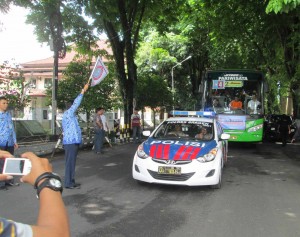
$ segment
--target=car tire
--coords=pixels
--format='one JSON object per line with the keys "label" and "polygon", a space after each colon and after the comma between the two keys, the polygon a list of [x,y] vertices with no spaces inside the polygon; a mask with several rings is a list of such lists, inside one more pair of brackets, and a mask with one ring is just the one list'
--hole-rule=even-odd
{"label": "car tire", "polygon": [[222,168],[219,176],[219,178],[218,183],[216,185],[212,185],[211,188],[214,189],[220,189],[222,185]]}

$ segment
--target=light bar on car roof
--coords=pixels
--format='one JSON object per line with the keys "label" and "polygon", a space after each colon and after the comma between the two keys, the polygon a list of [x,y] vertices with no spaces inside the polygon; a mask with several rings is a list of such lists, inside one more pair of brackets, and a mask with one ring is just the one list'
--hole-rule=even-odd
{"label": "light bar on car roof", "polygon": [[171,114],[175,116],[194,116],[209,117],[213,117],[215,116],[215,112],[211,111],[185,111],[173,110],[175,111],[171,111],[170,115]]}

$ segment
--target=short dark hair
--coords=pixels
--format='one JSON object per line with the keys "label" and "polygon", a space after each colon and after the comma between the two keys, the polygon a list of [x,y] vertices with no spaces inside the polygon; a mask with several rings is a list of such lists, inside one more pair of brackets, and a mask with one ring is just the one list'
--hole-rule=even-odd
{"label": "short dark hair", "polygon": [[104,108],[103,107],[100,107],[96,108],[96,113],[100,111],[100,110],[104,110]]}
{"label": "short dark hair", "polygon": [[1,96],[0,99],[1,100],[8,100],[5,96]]}

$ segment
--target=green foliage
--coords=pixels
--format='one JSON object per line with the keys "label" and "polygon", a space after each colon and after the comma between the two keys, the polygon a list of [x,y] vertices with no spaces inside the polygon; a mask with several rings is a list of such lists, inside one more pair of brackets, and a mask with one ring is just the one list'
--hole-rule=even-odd
{"label": "green foliage", "polygon": [[137,103],[136,107],[138,108],[149,107],[152,109],[154,109],[158,107],[162,107],[164,108],[171,105],[172,101],[172,98],[171,93],[165,81],[160,76],[153,74],[148,74],[148,75],[144,77],[140,77],[137,87]]}
{"label": "green foliage", "polygon": [[[84,60],[82,61],[71,62],[63,73],[64,79],[59,81],[58,85],[57,106],[61,109],[65,109],[66,103],[75,99],[79,94],[84,85],[87,83],[91,72],[89,68],[89,61]],[[114,79],[114,72],[109,68],[110,73],[107,76],[101,83],[93,87],[90,87],[86,93],[79,109],[77,110],[80,112],[89,112],[93,111],[96,107],[105,107],[107,111],[115,108],[119,108],[120,102],[118,91],[116,89],[116,83]],[[49,105],[50,103],[50,96],[52,93],[52,89],[48,89],[47,93],[49,97]]]}
{"label": "green foliage", "polygon": [[[262,71],[267,75],[272,92],[269,99],[274,102],[277,81],[280,80],[284,86],[280,93],[286,93],[300,84],[300,70],[299,66],[300,54],[300,31],[299,0],[272,0],[268,1],[254,0],[249,1],[237,0],[218,1],[208,0],[188,0],[136,1],[77,0],[69,1],[64,0],[61,8],[65,37],[70,42],[76,42],[79,51],[90,58],[96,53],[91,50],[95,44],[94,32],[107,34],[113,51],[117,77],[125,111],[130,111],[133,99],[138,93],[139,80],[155,80],[157,75],[167,86],[166,90],[170,91],[171,81],[171,68],[189,55],[193,56],[191,60],[178,67],[174,71],[175,96],[176,106],[183,107],[191,107],[194,103],[193,99],[198,96],[198,89],[204,70],[226,68],[257,69]],[[30,8],[31,12],[28,21],[36,26],[36,32],[41,42],[48,42],[50,33],[46,11],[51,4],[51,0],[43,1],[16,0],[7,2]],[[7,4],[0,3],[0,7],[7,10]],[[89,21],[82,13],[90,17]]]}
{"label": "green foliage", "polygon": [[[147,32],[148,34],[143,35],[143,43],[141,43],[137,54],[136,61],[138,68],[138,75],[139,79],[138,84],[138,99],[143,100],[142,104],[150,107],[153,109],[160,106],[169,110],[172,109],[173,104],[171,91],[172,85],[171,69],[181,60],[187,57],[187,37],[173,34],[160,35],[155,30]],[[193,103],[196,98],[191,94],[192,88],[192,84],[188,76],[188,70],[189,60],[181,66],[178,65],[174,71],[174,75],[175,103],[177,107],[187,108],[187,103]],[[146,88],[151,88],[151,95],[145,95]]]}
{"label": "green foliage", "polygon": [[266,11],[268,13],[275,12],[276,14],[279,13],[287,13],[297,8],[300,4],[300,0],[270,0],[267,6]]}
{"label": "green foliage", "polygon": [[11,65],[8,61],[3,62],[5,63],[0,64],[0,81],[4,90],[0,91],[0,96],[6,96],[9,101],[9,106],[15,110],[19,110],[21,111],[25,106],[29,104],[30,100],[28,93],[30,86],[28,83],[25,83],[25,79],[23,75],[23,72],[20,70],[18,65],[12,66]]}

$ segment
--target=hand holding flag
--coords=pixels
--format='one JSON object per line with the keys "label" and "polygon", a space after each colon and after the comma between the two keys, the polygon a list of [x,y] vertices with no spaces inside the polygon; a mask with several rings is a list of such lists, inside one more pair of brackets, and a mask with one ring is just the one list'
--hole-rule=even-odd
{"label": "hand holding flag", "polygon": [[106,67],[103,63],[99,55],[94,66],[93,70],[89,79],[89,80],[92,79],[91,87],[92,86],[94,86],[98,84],[107,76],[108,72],[108,71]]}

